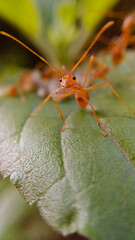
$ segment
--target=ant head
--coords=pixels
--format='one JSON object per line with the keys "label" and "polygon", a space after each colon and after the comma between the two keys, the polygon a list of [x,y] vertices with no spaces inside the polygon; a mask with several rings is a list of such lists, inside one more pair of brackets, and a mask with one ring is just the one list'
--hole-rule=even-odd
{"label": "ant head", "polygon": [[71,75],[66,75],[59,79],[60,83],[61,83],[61,87],[65,88],[69,88],[75,84],[76,84],[76,77],[70,74]]}

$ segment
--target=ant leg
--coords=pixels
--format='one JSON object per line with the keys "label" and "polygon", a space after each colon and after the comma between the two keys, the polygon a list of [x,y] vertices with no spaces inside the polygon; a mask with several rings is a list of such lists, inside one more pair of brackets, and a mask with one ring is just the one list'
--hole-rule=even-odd
{"label": "ant leg", "polygon": [[102,129],[99,121],[95,111],[92,105],[82,94],[78,93],[83,100],[89,105],[90,105],[90,106],[92,110],[97,123],[100,129],[100,130],[105,137],[107,135]]}
{"label": "ant leg", "polygon": [[[52,93],[47,96],[49,97],[46,97],[44,101],[38,106],[34,113],[30,114],[29,117],[33,117],[36,116],[36,115],[39,111],[48,101],[52,96],[57,94],[61,94],[62,93],[57,90],[57,92]],[[70,95],[74,92],[70,92],[70,93],[69,95],[69,91],[67,95],[66,93],[63,97],[65,96],[65,97]],[[58,98],[58,99],[62,98],[62,96]]]}
{"label": "ant leg", "polygon": [[54,103],[56,107],[59,112],[63,122],[63,128],[62,126],[61,130],[65,130],[65,122],[63,113],[61,111],[58,106],[56,102],[56,99],[54,99]]}
{"label": "ant leg", "polygon": [[109,69],[106,64],[104,64],[100,63],[96,57],[94,55],[94,61],[96,64],[95,68],[94,66],[95,70],[97,65],[97,68],[99,66],[101,70],[100,72],[99,70],[99,76],[97,73],[97,75],[94,80],[94,77],[92,80],[92,77],[89,83],[91,83],[99,78],[104,78],[102,79],[106,82],[109,82],[110,84],[111,80],[110,79],[106,77],[107,72],[108,74]]}
{"label": "ant leg", "polygon": [[94,55],[93,58],[94,56],[94,60],[97,65],[101,65],[102,67],[102,65],[99,61]]}
{"label": "ant leg", "polygon": [[85,87],[86,84],[88,79],[88,76],[90,72],[92,64],[95,58],[93,55],[90,57],[88,68],[86,73],[84,82],[82,86]]}
{"label": "ant leg", "polygon": [[131,112],[135,114],[135,111],[131,108],[129,106],[120,96],[112,87],[110,84],[106,83],[103,83],[95,86],[93,86],[89,88],[84,89],[87,91],[90,91],[100,87],[106,86],[109,87],[112,92],[119,98],[122,103],[126,105]]}
{"label": "ant leg", "polygon": [[39,111],[47,102],[52,96],[56,94],[55,92],[53,93],[48,95],[48,97],[46,97],[44,101],[38,106],[34,113],[30,114],[29,117],[33,117],[36,116],[36,115]]}
{"label": "ant leg", "polygon": [[86,73],[84,82],[82,86],[85,87],[85,86],[87,82],[88,78],[91,68],[93,62],[95,58],[93,55],[90,57],[88,68]]}
{"label": "ant leg", "polygon": [[66,97],[71,95],[73,92],[72,90],[71,92],[69,92],[65,94],[64,94],[61,96],[53,99],[55,105],[61,116],[63,123],[63,128],[62,126],[61,130],[65,130],[65,122],[63,113],[61,111],[58,106],[56,102],[58,100]]}
{"label": "ant leg", "polygon": [[[99,66],[104,69],[106,66],[106,65],[101,64],[98,60],[94,55],[92,55],[89,62],[88,69],[86,73],[85,80],[83,84],[83,87],[86,85],[88,78],[89,73],[91,69],[91,67],[94,61],[98,67]],[[100,79],[101,77],[106,81],[109,81],[109,79],[105,76],[108,70],[108,67],[106,71],[106,68],[104,73],[103,71],[103,76],[101,76],[101,73],[99,77]],[[95,80],[94,78],[90,78],[92,79],[88,82],[91,83],[96,80],[97,80],[98,77],[96,76]]]}

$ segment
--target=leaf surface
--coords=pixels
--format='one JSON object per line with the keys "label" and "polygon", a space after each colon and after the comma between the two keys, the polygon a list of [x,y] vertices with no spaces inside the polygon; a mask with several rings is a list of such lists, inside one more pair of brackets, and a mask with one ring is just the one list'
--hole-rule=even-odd
{"label": "leaf surface", "polygon": [[[81,109],[76,104],[74,99],[66,99],[58,104],[65,116],[66,120],[66,130],[61,132],[62,122],[58,112],[51,99],[35,118],[28,118],[28,114],[32,113],[42,100],[36,97],[35,93],[29,93],[26,95],[27,101],[24,106],[19,97],[11,99],[5,96],[1,97],[0,103],[0,171],[4,177],[10,176],[12,183],[16,185],[24,199],[31,204],[37,202],[41,213],[44,219],[52,226],[63,233],[68,234],[76,231],[90,238],[100,240],[110,239],[121,240],[131,240],[135,239],[135,223],[134,219],[135,213],[135,147],[135,117],[106,86],[90,92],[90,100],[93,105],[100,120],[102,127],[107,133],[107,138],[102,135],[92,113]],[[128,54],[122,64],[117,69],[110,65],[111,71],[109,77],[113,80],[112,85],[119,94],[131,107],[135,109],[135,92],[134,69],[134,54]],[[105,60],[110,64],[110,58]]]}

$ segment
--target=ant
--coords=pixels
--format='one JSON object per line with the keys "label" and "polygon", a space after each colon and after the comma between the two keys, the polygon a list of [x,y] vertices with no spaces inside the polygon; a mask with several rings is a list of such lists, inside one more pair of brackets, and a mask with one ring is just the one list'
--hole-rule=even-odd
{"label": "ant", "polygon": [[[37,89],[36,90],[37,92],[37,95],[41,97],[45,97],[46,95],[47,94],[51,92],[51,88],[52,88],[51,84],[48,80],[48,78],[54,78],[56,74],[55,71],[54,71],[48,67],[46,69],[42,63],[37,63],[34,68],[33,70],[29,70],[23,73],[19,79],[19,81],[15,84],[11,86],[9,91],[8,94],[10,97],[14,97],[15,95],[19,94],[23,103],[27,102],[26,101],[24,94],[24,92],[26,92]],[[55,81],[55,85],[54,82],[53,80],[53,84],[56,87],[58,87],[58,82]]]}
{"label": "ant", "polygon": [[25,92],[33,90],[36,88],[35,82],[40,78],[40,72],[36,69],[32,70],[34,71],[29,71],[31,70],[24,72],[26,73],[23,73],[19,79],[19,81],[15,84],[11,86],[9,91],[8,94],[10,97],[14,97],[17,94],[19,94],[23,103],[27,102],[26,101],[24,95],[24,90]]}
{"label": "ant", "polygon": [[[113,46],[111,51],[112,55],[113,62],[115,66],[119,65],[123,59],[125,54],[125,52],[132,39],[133,35],[132,34],[132,30],[135,26],[135,14],[134,12],[130,14],[129,13],[126,17],[125,15],[121,28],[121,34],[118,38],[114,39],[114,46]],[[115,13],[114,14],[115,16]]]}
{"label": "ant", "polygon": [[[125,13],[117,12],[109,11],[111,12],[105,12],[98,10],[88,10],[87,13],[92,12],[99,13],[109,17],[119,18],[119,19],[123,18],[123,22],[121,28],[121,35],[118,37],[113,38],[110,42],[109,50],[111,49],[112,60],[114,65],[116,66],[120,64],[123,59],[125,55],[125,52],[129,44],[134,42],[135,38],[135,37],[132,33],[132,31],[135,26],[135,12],[128,14],[125,17]],[[103,42],[109,42],[104,39],[103,38]]]}
{"label": "ant", "polygon": [[90,85],[93,81],[95,81],[100,78],[103,78],[104,81],[108,82],[112,81],[110,79],[106,77],[106,75],[109,71],[109,69],[107,65],[105,64],[101,64],[95,56],[92,56],[91,59],[91,61],[93,65],[93,69],[91,71],[91,78],[89,82]]}
{"label": "ant", "polygon": [[[61,111],[58,106],[56,102],[57,100],[62,99],[69,96],[73,94],[75,94],[75,99],[79,106],[85,109],[88,104],[90,106],[92,110],[97,123],[103,135],[105,136],[107,135],[102,129],[99,121],[95,111],[92,105],[89,101],[89,96],[88,92],[95,89],[105,86],[109,87],[112,92],[120,99],[120,101],[124,103],[132,113],[135,113],[135,111],[131,109],[128,105],[119,95],[112,87],[109,83],[103,83],[93,86],[86,88],[85,89],[86,82],[87,84],[88,77],[94,57],[95,56],[91,56],[90,59],[87,72],[86,73],[85,79],[82,85],[78,82],[76,78],[73,74],[74,71],[87,55],[89,51],[97,41],[103,32],[115,23],[112,21],[110,21],[102,27],[100,31],[97,34],[88,48],[81,57],[71,70],[69,74],[67,75],[63,75],[61,71],[56,68],[45,59],[41,56],[39,55],[19,40],[14,37],[11,35],[2,31],[0,33],[1,34],[6,36],[14,40],[26,48],[38,57],[44,62],[46,63],[58,73],[60,77],[59,82],[60,80],[61,87],[59,88],[54,92],[49,94],[45,99],[38,107],[33,114],[30,115],[30,117],[34,117],[38,112],[48,101],[52,96],[55,105],[61,116],[63,122],[63,126],[61,130],[65,130],[65,122],[63,113]],[[56,96],[59,95],[61,96]]]}

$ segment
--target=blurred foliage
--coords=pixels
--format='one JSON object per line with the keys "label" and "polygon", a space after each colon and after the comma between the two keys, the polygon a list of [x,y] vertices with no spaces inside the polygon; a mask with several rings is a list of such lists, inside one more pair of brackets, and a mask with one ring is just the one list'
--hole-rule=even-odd
{"label": "blurred foliage", "polygon": [[55,232],[48,226],[45,223],[41,218],[35,207],[36,206],[29,207],[24,201],[14,187],[10,185],[8,179],[4,180],[0,179],[0,240],[33,240],[60,240],[61,236]]}
{"label": "blurred foliage", "polygon": [[33,1],[28,0],[16,1],[18,0],[9,1],[11,0],[6,0],[4,1],[0,1],[0,16],[6,19],[12,24],[13,24],[21,30],[25,32],[30,35],[39,34],[41,30],[41,26],[40,15]]}
{"label": "blurred foliage", "polygon": [[19,2],[16,0],[8,1],[10,0],[0,1],[0,16],[8,21],[16,27],[27,36],[27,37],[42,53],[45,56],[54,64],[58,66],[65,64],[68,65],[72,63],[79,56],[80,52],[88,40],[103,17],[104,16],[99,15],[95,18],[94,14],[87,14],[87,9],[96,9],[107,10],[115,5],[119,0],[110,0],[112,1],[104,0],[100,1],[100,0],[93,1],[85,0],[51,0],[47,1],[41,0],[22,0]]}

